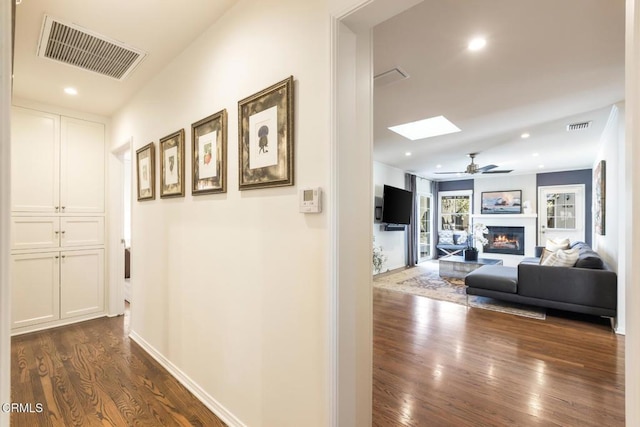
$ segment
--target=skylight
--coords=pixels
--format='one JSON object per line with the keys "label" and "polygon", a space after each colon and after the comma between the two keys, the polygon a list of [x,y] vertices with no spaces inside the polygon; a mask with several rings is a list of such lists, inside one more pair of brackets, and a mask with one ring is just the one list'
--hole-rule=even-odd
{"label": "skylight", "polygon": [[408,123],[390,127],[388,129],[410,140],[416,140],[453,133],[461,131],[459,128],[443,116],[439,116],[430,118]]}

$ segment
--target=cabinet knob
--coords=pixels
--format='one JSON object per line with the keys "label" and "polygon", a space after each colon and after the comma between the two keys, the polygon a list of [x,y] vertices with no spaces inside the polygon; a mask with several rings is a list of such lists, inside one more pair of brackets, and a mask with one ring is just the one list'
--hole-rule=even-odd
{"label": "cabinet knob", "polygon": [[61,230],[61,234],[65,234],[65,233],[64,229],[62,232]]}
{"label": "cabinet knob", "polygon": [[61,258],[64,259],[67,257],[64,255],[62,255]]}
{"label": "cabinet knob", "polygon": [[64,206],[62,206],[61,209],[63,211],[65,211],[66,207]]}
{"label": "cabinet knob", "polygon": [[58,259],[59,257],[60,256],[55,256],[55,259]]}
{"label": "cabinet knob", "polygon": [[59,235],[59,231],[56,230],[56,231],[53,232],[57,235],[58,233]]}
{"label": "cabinet knob", "polygon": [[59,208],[57,205],[55,208],[56,213],[58,211],[59,209]]}

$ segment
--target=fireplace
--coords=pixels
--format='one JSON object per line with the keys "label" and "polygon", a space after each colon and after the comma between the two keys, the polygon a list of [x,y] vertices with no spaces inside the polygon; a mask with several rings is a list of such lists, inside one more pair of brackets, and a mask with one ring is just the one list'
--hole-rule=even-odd
{"label": "fireplace", "polygon": [[483,246],[483,253],[494,253],[518,255],[525,255],[525,227],[487,226],[489,232],[486,236],[488,243]]}

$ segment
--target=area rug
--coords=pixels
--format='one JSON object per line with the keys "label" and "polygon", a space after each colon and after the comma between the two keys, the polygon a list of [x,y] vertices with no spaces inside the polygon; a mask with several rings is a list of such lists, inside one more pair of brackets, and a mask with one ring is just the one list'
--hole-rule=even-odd
{"label": "area rug", "polygon": [[[464,279],[448,278],[443,278],[438,275],[438,271],[431,266],[427,267],[418,266],[410,269],[379,275],[374,278],[374,287],[399,292],[406,293],[463,305],[467,305],[467,300],[464,283]],[[542,320],[546,318],[545,309],[513,303],[480,296],[469,296],[469,306],[494,311]]]}

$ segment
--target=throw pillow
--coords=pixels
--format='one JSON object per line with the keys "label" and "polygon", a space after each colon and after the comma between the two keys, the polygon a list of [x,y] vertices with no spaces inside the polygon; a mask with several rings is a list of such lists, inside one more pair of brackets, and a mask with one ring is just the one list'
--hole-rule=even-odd
{"label": "throw pillow", "polygon": [[539,263],[540,265],[544,265],[545,260],[551,255],[554,253],[549,250],[545,249],[542,249],[542,252]]}
{"label": "throw pillow", "polygon": [[443,230],[438,233],[439,238],[438,241],[439,244],[448,244],[452,245],[454,244],[453,235],[453,231],[451,230]]}
{"label": "throw pillow", "polygon": [[568,238],[566,239],[548,239],[545,246],[547,250],[548,250],[555,253],[558,250],[565,250],[569,249],[570,243],[569,239]]}
{"label": "throw pillow", "polygon": [[573,267],[578,259],[579,251],[575,249],[568,249],[564,250],[560,249],[546,257],[544,261],[541,265],[547,266],[560,267]]}
{"label": "throw pillow", "polygon": [[468,236],[467,232],[465,230],[458,235],[456,237],[456,244],[461,245],[465,245],[467,244]]}

